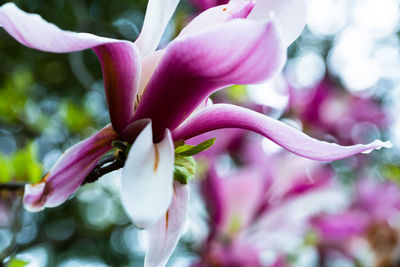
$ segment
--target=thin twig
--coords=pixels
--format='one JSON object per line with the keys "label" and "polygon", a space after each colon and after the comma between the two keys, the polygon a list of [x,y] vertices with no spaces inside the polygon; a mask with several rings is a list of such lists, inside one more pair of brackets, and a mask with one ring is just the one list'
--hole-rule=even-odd
{"label": "thin twig", "polygon": [[0,183],[0,191],[3,190],[15,191],[23,189],[24,187],[27,183],[23,182],[10,182],[8,183]]}
{"label": "thin twig", "polygon": [[[125,157],[123,153],[119,152],[117,156],[113,155],[108,155],[101,159],[95,167],[89,174],[85,179],[82,184],[91,183],[97,181],[101,177],[106,174],[119,169],[123,167],[125,162]],[[14,191],[23,190],[27,183],[23,182],[11,182],[7,183],[0,183],[0,191],[5,190]]]}

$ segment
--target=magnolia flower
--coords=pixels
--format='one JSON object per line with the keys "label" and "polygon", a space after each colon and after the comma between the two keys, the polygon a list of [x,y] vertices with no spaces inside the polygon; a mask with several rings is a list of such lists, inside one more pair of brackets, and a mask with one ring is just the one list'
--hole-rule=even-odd
{"label": "magnolia flower", "polygon": [[345,90],[332,82],[329,78],[325,78],[316,86],[307,90],[291,90],[291,94],[290,107],[295,116],[301,120],[308,132],[310,132],[321,138],[328,135],[338,140],[342,144],[351,145],[366,139],[369,135],[378,133],[388,127],[389,119],[387,115],[380,104],[371,97],[365,97],[355,96]]}
{"label": "magnolia flower", "polygon": [[38,210],[59,205],[75,192],[102,156],[112,148],[112,140],[121,140],[132,144],[122,175],[121,199],[125,209],[135,225],[148,229],[150,243],[144,264],[151,266],[164,265],[177,242],[184,223],[188,198],[187,186],[173,182],[174,154],[174,141],[187,139],[208,131],[221,128],[242,128],[264,135],[288,150],[304,157],[321,160],[334,160],[389,145],[378,141],[369,144],[345,147],[315,140],[281,122],[274,120],[256,112],[236,106],[222,104],[205,106],[206,98],[215,91],[228,85],[254,83],[264,81],[281,70],[286,58],[286,49],[301,32],[305,23],[305,4],[303,0],[279,1],[232,1],[228,4],[206,10],[187,25],[176,39],[169,43],[165,49],[155,51],[165,28],[180,0],[149,0],[141,34],[135,42],[100,37],[90,34],[65,31],[45,21],[38,15],[25,13],[10,2],[0,7],[0,25],[17,41],[33,49],[57,53],[67,53],[92,48],[98,57],[103,70],[104,86],[112,123],[91,137],[73,146],[64,153],[41,183],[26,186],[24,203],[27,210]]}
{"label": "magnolia flower", "polygon": [[[210,233],[200,253],[200,261],[194,266],[270,266],[271,262],[263,260],[263,255],[272,255],[269,259],[278,260],[283,256],[294,252],[302,243],[309,228],[309,218],[323,210],[328,211],[346,204],[345,195],[331,183],[333,177],[331,172],[327,171],[324,166],[315,162],[285,153],[280,153],[268,157],[263,153],[258,156],[263,159],[256,162],[250,163],[231,175],[221,176],[212,167],[202,185],[202,190],[210,217],[209,223]],[[284,263],[278,266],[286,266]]]}
{"label": "magnolia flower", "polygon": [[366,179],[357,182],[351,204],[339,213],[333,214],[323,213],[316,216],[311,220],[313,227],[317,232],[320,240],[318,244],[321,260],[319,261],[324,262],[341,256],[355,263],[363,261],[361,251],[367,246],[359,246],[364,243],[368,243],[370,256],[368,265],[374,261],[373,266],[394,266],[394,263],[400,261],[399,256],[400,244],[399,240],[400,234],[399,222],[400,218],[400,190],[397,185],[388,181],[382,182]]}

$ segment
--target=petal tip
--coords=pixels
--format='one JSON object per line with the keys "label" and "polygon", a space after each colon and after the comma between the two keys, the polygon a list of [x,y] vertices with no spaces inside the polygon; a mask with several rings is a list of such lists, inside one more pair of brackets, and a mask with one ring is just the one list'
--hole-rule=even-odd
{"label": "petal tip", "polygon": [[45,207],[45,202],[43,201],[45,194],[46,183],[44,182],[39,182],[41,183],[33,184],[29,184],[25,185],[24,195],[23,200],[24,208],[28,211],[33,212],[37,212],[43,210]]}
{"label": "petal tip", "polygon": [[371,147],[371,149],[361,152],[364,154],[368,154],[372,152],[372,151],[376,149],[376,150],[380,150],[382,148],[387,148],[389,149],[393,147],[393,143],[392,145],[391,141],[383,141],[376,139],[378,140],[373,141],[368,147]]}

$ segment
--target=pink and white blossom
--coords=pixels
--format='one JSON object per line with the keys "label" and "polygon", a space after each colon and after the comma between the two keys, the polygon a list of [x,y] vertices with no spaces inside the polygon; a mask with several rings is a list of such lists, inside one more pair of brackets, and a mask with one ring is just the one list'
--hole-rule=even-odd
{"label": "pink and white blossom", "polygon": [[[76,191],[104,153],[110,151],[112,140],[122,140],[132,144],[123,173],[121,195],[125,210],[135,224],[149,230],[150,248],[145,261],[148,265],[155,266],[163,265],[175,246],[184,220],[188,197],[184,191],[187,185],[174,186],[172,176],[174,161],[174,141],[190,138],[211,130],[225,128],[240,128],[256,132],[270,139],[292,152],[307,158],[330,161],[391,145],[377,140],[370,144],[345,147],[313,139],[283,123],[260,114],[237,106],[222,104],[201,108],[210,95],[217,90],[233,84],[245,84],[262,82],[280,72],[286,60],[286,49],[300,34],[305,24],[305,3],[301,0],[279,1],[236,1],[206,10],[186,26],[178,37],[161,50],[156,50],[165,28],[180,0],[150,0],[148,6],[141,34],[135,42],[107,38],[85,33],[76,33],[62,30],[56,26],[43,20],[39,15],[26,13],[10,2],[0,6],[0,26],[16,40],[27,47],[52,53],[68,53],[91,48],[97,56],[102,67],[105,91],[112,123],[93,136],[71,147],[57,162],[43,181],[38,184],[26,186],[24,201],[26,209],[36,210],[59,205]],[[158,247],[159,238],[165,238],[165,248]],[[152,235],[161,229],[165,229],[164,235]]]}

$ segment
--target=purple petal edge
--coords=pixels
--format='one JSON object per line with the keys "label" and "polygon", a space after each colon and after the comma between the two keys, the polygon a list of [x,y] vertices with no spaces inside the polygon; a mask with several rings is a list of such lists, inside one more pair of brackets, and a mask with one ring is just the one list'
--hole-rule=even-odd
{"label": "purple petal edge", "polygon": [[172,132],[173,140],[188,139],[209,131],[225,128],[239,128],[252,131],[264,136],[291,152],[300,156],[314,160],[325,161],[331,161],[345,158],[360,153],[368,153],[375,149],[379,149],[383,147],[389,148],[393,146],[389,141],[383,142],[378,140],[366,145],[361,144],[350,146],[341,146],[337,144],[316,140],[282,122],[248,109],[232,105],[224,104],[217,104],[205,108],[192,116],[179,127]]}
{"label": "purple petal edge", "polygon": [[107,126],[91,137],[78,143],[67,150],[58,160],[50,171],[40,183],[26,185],[24,195],[24,205],[27,210],[32,211],[38,211],[48,207],[54,207],[61,204],[78,189],[86,177],[93,169],[102,155],[109,151],[112,147],[111,142],[117,139],[118,135],[114,131],[111,126]]}
{"label": "purple petal edge", "polygon": [[261,23],[238,19],[174,40],[167,48],[165,53],[147,86],[133,120],[148,118],[153,122],[154,141],[158,141],[162,139],[166,129],[174,129],[188,116],[214,91],[232,84],[244,84],[260,82],[269,78],[281,70],[286,59],[286,53],[276,28],[274,22]]}

